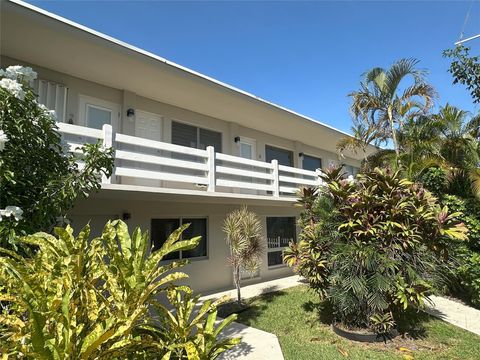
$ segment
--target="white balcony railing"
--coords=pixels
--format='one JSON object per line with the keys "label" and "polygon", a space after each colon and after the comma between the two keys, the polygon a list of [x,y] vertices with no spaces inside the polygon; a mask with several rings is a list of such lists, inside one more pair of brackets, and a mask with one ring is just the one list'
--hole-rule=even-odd
{"label": "white balcony railing", "polygon": [[244,193],[277,197],[294,195],[300,186],[317,186],[321,184],[318,172],[280,165],[276,159],[268,163],[215,152],[213,147],[209,146],[206,150],[192,148],[113,132],[111,125],[104,125],[102,130],[63,123],[58,123],[59,129],[72,152],[78,153],[81,146],[86,142],[95,142],[101,139],[105,147],[113,147],[115,151],[115,167],[111,177],[102,179],[104,183],[123,183],[134,184],[138,181],[150,181],[150,186],[178,189],[192,188],[209,192]]}

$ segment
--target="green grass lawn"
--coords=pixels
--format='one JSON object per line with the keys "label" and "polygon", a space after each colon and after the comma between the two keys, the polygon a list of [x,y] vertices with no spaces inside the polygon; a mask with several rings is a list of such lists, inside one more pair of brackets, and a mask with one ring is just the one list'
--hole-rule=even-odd
{"label": "green grass lawn", "polygon": [[480,337],[437,319],[431,317],[423,313],[415,314],[420,317],[421,321],[415,330],[388,343],[368,344],[347,341],[330,331],[329,320],[331,312],[327,309],[320,309],[324,305],[319,303],[318,297],[305,286],[299,286],[283,291],[269,294],[249,300],[250,307],[239,314],[237,321],[262,330],[276,334],[280,342],[285,359],[297,360],[328,359],[460,359],[480,359]]}

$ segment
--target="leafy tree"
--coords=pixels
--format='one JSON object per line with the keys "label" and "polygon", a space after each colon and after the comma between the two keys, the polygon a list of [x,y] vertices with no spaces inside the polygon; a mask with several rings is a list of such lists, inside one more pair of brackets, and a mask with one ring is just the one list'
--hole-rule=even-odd
{"label": "leafy tree", "polygon": [[226,240],[230,250],[230,255],[228,260],[233,270],[234,283],[237,290],[237,301],[241,304],[241,279],[242,271],[246,271],[252,274],[258,270],[261,262],[261,256],[264,251],[260,220],[255,213],[248,210],[246,206],[234,211],[226,216],[224,223],[223,229],[226,235]]}
{"label": "leafy tree", "polygon": [[[217,354],[234,345],[238,340],[226,339],[217,344],[216,333],[212,329],[216,304],[207,303],[193,320],[189,317],[169,328],[170,334],[154,341],[144,332],[146,325],[167,321],[175,316],[169,311],[163,312],[153,319],[150,311],[153,306],[161,307],[158,297],[167,290],[170,295],[175,288],[174,282],[188,276],[176,270],[188,261],[175,261],[164,264],[158,264],[167,255],[175,251],[192,249],[199,244],[200,236],[189,240],[179,240],[187,224],[173,232],[161,248],[153,254],[149,248],[148,233],[143,233],[137,228],[130,237],[126,223],[117,220],[106,224],[101,236],[90,240],[90,226],[84,227],[78,236],[74,237],[72,228],[55,228],[56,237],[45,233],[40,233],[22,238],[21,242],[39,248],[31,258],[24,258],[6,249],[0,249],[0,297],[3,307],[0,317],[0,353],[23,359],[96,359],[133,358],[155,353],[155,358],[177,358],[169,353],[179,345],[175,342],[196,325],[198,332],[190,337],[195,346],[208,346],[208,354]],[[194,304],[187,299],[180,299],[175,304],[177,308],[192,308]],[[187,359],[201,359],[189,355]],[[234,318],[222,324],[223,328]]]}
{"label": "leafy tree", "polygon": [[13,65],[0,73],[3,77],[0,81],[0,148],[0,205],[14,207],[18,216],[4,217],[0,224],[0,245],[16,249],[15,234],[29,234],[39,231],[50,231],[73,206],[78,197],[84,197],[100,187],[101,174],[110,175],[113,167],[113,149],[104,149],[101,144],[87,144],[82,147],[83,155],[81,159],[85,165],[81,170],[77,164],[78,157],[66,151],[56,124],[55,114],[38,103],[36,95],[29,84],[35,79],[36,75],[31,69]]}
{"label": "leafy tree", "polygon": [[[348,94],[353,99],[350,109],[353,116],[360,125],[361,130],[360,144],[365,144],[366,141],[387,142],[392,139],[394,150],[397,157],[401,154],[396,133],[397,129],[402,129],[405,119],[413,114],[424,113],[430,109],[436,96],[434,88],[425,81],[425,71],[416,68],[418,61],[414,59],[401,59],[393,64],[389,69],[385,69],[376,67],[366,72],[360,85],[360,90]],[[405,85],[406,78],[413,78],[413,84]]]}
{"label": "leafy tree", "polygon": [[460,45],[453,49],[445,50],[442,56],[453,59],[449,69],[449,72],[453,75],[454,79],[453,84],[459,83],[466,86],[473,99],[474,103],[480,103],[480,56],[470,56],[470,48]]}
{"label": "leafy tree", "polygon": [[298,246],[290,245],[290,250],[286,252],[286,263],[294,268],[307,279],[312,288],[332,303],[335,319],[347,326],[366,327],[376,331],[386,331],[409,308],[421,308],[439,279],[438,268],[448,254],[449,245],[452,239],[465,240],[467,229],[457,219],[460,213],[450,213],[446,207],[440,207],[430,192],[400,176],[399,172],[384,171],[376,169],[357,175],[356,180],[345,179],[340,168],[327,170],[322,177],[326,186],[314,192],[304,190],[300,195],[304,210],[301,217],[302,229]]}

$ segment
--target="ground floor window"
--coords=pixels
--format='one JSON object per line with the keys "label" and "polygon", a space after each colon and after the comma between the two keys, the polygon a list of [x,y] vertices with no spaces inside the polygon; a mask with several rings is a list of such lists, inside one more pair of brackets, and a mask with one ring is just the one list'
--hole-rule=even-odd
{"label": "ground floor window", "polygon": [[344,165],[343,167],[345,172],[347,173],[347,176],[356,176],[356,173],[357,175],[359,169],[357,167],[349,165]]}
{"label": "ground floor window", "polygon": [[267,217],[267,239],[268,247],[267,252],[268,262],[268,266],[283,265],[283,250],[288,246],[290,242],[296,242],[296,221],[295,217]]}
{"label": "ground floor window", "polygon": [[199,244],[196,248],[190,250],[171,253],[163,258],[166,260],[204,257],[207,256],[207,218],[171,218],[169,219],[152,219],[151,224],[151,239],[153,246],[153,251],[160,249],[167,239],[169,235],[181,225],[189,223],[190,225],[183,233],[182,239],[190,239],[197,236],[201,236],[201,240]]}

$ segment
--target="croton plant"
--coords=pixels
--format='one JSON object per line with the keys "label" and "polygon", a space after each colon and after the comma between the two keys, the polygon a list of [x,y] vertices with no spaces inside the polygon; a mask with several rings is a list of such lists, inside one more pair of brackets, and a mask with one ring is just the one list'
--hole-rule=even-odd
{"label": "croton plant", "polygon": [[317,189],[300,189],[299,203],[304,209],[299,221],[302,229],[299,243],[290,245],[285,254],[285,262],[308,280],[309,284],[321,297],[329,300],[333,306],[335,321],[347,327],[364,327],[380,333],[389,330],[408,308],[422,308],[438,282],[438,266],[448,255],[449,242],[467,239],[467,228],[457,220],[459,213],[452,213],[445,207],[441,208],[433,195],[419,185],[402,178],[398,172],[377,169],[357,175],[356,179],[346,179],[340,168],[326,170],[322,177],[324,184]]}

